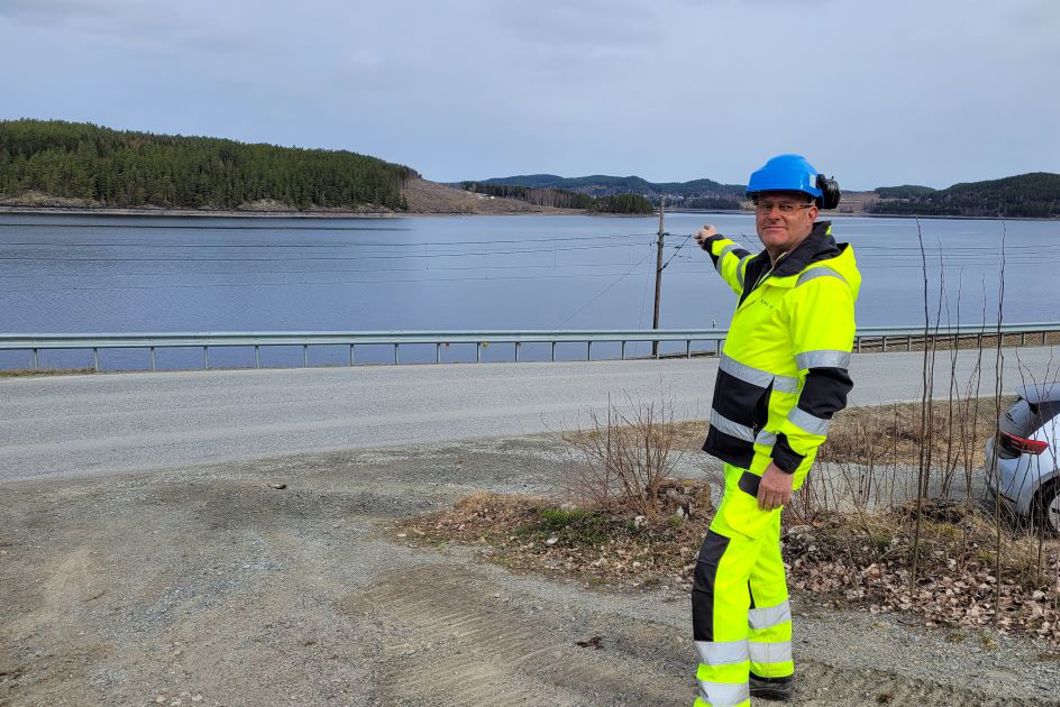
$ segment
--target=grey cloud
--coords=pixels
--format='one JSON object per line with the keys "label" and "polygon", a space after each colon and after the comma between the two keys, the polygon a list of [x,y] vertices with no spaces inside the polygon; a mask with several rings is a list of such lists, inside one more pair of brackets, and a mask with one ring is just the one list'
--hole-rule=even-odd
{"label": "grey cloud", "polygon": [[5,0],[0,6],[0,15],[4,15],[14,20],[30,23],[53,22],[57,20],[72,19],[83,16],[112,15],[117,13],[121,5],[126,4],[121,0],[100,1],[86,0]]}
{"label": "grey cloud", "polygon": [[577,3],[545,4],[529,0],[519,0],[509,3],[496,5],[494,10],[500,25],[522,40],[537,44],[587,50],[604,46],[613,50],[624,50],[653,43],[662,36],[660,26],[662,19],[656,7],[633,0],[583,0]]}
{"label": "grey cloud", "polygon": [[1060,4],[1052,0],[1039,0],[1023,5],[1017,5],[1006,6],[1009,16],[1016,25],[1029,29],[1040,29],[1044,26],[1050,26],[1054,28],[1060,24]]}
{"label": "grey cloud", "polygon": [[161,52],[177,52],[184,48],[198,48],[216,51],[229,50],[239,46],[237,24],[219,20],[217,8],[204,9],[190,4],[147,3],[142,0],[4,0],[0,5],[0,16],[5,16],[15,24],[58,32],[66,30],[76,33],[79,40],[102,41],[114,45],[126,45],[134,49]]}

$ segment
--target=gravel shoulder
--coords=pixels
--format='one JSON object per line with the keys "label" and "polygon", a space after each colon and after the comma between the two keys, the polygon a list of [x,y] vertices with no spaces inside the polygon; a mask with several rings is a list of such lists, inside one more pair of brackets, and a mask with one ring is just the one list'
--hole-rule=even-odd
{"label": "gravel shoulder", "polygon": [[[689,639],[688,595],[671,590],[606,592],[563,579],[509,573],[461,547],[418,548],[408,545],[389,528],[394,519],[438,509],[473,491],[551,493],[563,444],[556,435],[311,455],[88,478],[10,482],[0,485],[0,706],[91,703],[194,705],[397,705],[401,704],[688,705],[693,693],[694,650]],[[1045,705],[1060,704],[1060,656],[1045,644],[986,631],[927,630],[905,623],[906,617],[825,610],[805,595],[796,598],[796,644],[802,705]]]}

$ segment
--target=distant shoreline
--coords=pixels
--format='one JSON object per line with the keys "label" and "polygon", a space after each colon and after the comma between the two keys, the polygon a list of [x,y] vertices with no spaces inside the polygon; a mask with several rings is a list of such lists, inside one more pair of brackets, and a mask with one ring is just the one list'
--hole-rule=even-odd
{"label": "distant shoreline", "polygon": [[[151,208],[147,209],[124,208],[0,205],[0,214],[60,215],[69,216],[166,217],[231,218],[348,219],[386,219],[412,217],[496,216],[537,216],[578,215],[612,217],[649,217],[659,214],[611,214],[572,209],[559,209],[549,212],[517,211],[477,212],[418,212],[414,211],[402,212],[319,211],[219,210]],[[878,218],[936,220],[1031,221],[1060,222],[1060,217],[1017,217],[942,215],[890,214],[861,212],[821,212],[821,219],[844,218]],[[666,214],[692,214],[753,215],[753,211],[741,210],[667,208]]]}
{"label": "distant shoreline", "polygon": [[244,218],[375,218],[380,219],[398,217],[406,214],[397,212],[317,211],[217,210],[152,208],[148,209],[92,207],[61,207],[0,205],[0,213],[51,215],[94,216],[160,216],[183,217]]}
{"label": "distant shoreline", "polygon": [[170,209],[154,208],[148,209],[92,207],[57,207],[0,205],[0,214],[60,215],[69,216],[168,217],[233,218],[346,219],[387,219],[413,217],[504,216],[547,216],[584,215],[614,217],[636,216],[651,217],[656,214],[611,214],[572,209],[555,209],[547,211],[500,211],[478,212],[455,211],[449,212],[440,211],[374,212],[346,211],[304,211],[232,210]]}

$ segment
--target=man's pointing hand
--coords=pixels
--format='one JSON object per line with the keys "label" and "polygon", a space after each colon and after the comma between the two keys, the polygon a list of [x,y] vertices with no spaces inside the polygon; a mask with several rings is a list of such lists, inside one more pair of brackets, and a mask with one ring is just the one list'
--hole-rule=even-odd
{"label": "man's pointing hand", "polygon": [[703,249],[709,249],[709,247],[706,243],[707,239],[719,233],[713,226],[708,224],[701,228],[694,236],[697,243]]}

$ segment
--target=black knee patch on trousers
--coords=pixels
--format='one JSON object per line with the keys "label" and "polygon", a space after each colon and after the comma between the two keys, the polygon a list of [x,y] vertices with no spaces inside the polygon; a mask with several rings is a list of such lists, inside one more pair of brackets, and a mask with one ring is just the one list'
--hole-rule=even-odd
{"label": "black knee patch on trousers", "polygon": [[692,612],[694,641],[713,641],[714,586],[720,561],[731,539],[709,529],[699,551],[694,572],[692,595]]}

